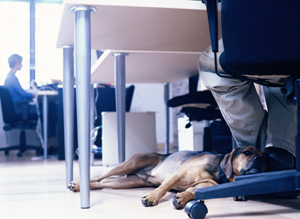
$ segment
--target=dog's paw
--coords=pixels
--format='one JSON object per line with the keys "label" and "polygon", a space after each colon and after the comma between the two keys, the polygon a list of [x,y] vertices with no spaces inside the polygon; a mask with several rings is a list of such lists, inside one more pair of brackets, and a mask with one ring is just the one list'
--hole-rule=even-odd
{"label": "dog's paw", "polygon": [[183,209],[188,201],[192,199],[194,197],[190,197],[190,193],[184,192],[180,193],[178,193],[173,195],[172,199],[172,203],[175,208],[178,209]]}
{"label": "dog's paw", "polygon": [[145,207],[154,206],[158,204],[158,200],[150,195],[149,194],[147,195],[142,197],[141,201],[142,203]]}
{"label": "dog's paw", "polygon": [[74,192],[79,192],[80,190],[80,185],[79,181],[72,181],[68,186],[69,189]]}

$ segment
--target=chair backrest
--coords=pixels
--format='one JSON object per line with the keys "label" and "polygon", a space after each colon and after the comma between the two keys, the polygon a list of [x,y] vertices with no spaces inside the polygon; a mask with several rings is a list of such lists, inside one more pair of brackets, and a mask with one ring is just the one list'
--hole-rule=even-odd
{"label": "chair backrest", "polygon": [[125,100],[126,112],[129,112],[131,107],[132,99],[135,87],[136,86],[132,85],[126,88]]}
{"label": "chair backrest", "polygon": [[224,51],[220,58],[220,64],[226,72],[231,74],[268,75],[299,75],[300,53],[300,45],[299,41],[300,35],[300,19],[299,14],[300,4],[300,0],[263,0],[265,1],[257,0],[246,1],[238,0],[222,0],[222,32],[224,47]]}
{"label": "chair backrest", "polygon": [[2,114],[4,123],[8,124],[11,123],[18,121],[20,119],[18,115],[17,117],[15,110],[15,107],[8,89],[2,86],[0,86],[0,94],[1,102]]}
{"label": "chair backrest", "polygon": [[[109,86],[105,86],[102,88],[97,88],[98,90],[98,98],[96,103],[97,113],[99,115],[101,115],[101,112],[115,112],[116,110],[115,90],[115,88]],[[132,86],[127,87],[125,97],[126,101],[125,106],[126,104],[126,112],[129,112],[131,107],[132,99],[134,91],[134,85],[130,85]]]}

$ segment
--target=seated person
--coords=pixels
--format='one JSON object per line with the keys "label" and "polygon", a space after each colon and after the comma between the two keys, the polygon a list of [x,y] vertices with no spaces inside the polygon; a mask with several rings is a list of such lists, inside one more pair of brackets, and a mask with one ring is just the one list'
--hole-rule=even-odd
{"label": "seated person", "polygon": [[[252,82],[242,81],[236,79],[224,78],[220,77],[215,73],[214,60],[214,54],[209,46],[201,55],[199,59],[199,72],[204,84],[212,93],[220,109],[222,114],[228,125],[239,147],[252,145],[257,146],[263,149],[265,148],[265,152],[269,155],[268,162],[268,171],[288,169],[293,169],[295,166],[295,146],[296,124],[296,107],[293,105],[288,105],[283,101],[283,97],[280,88],[264,86],[264,91],[267,107],[267,112],[262,105],[260,99]],[[219,51],[218,58],[224,49],[222,40],[219,40]],[[218,70],[220,73],[224,72],[218,62]]]}
{"label": "seated person", "polygon": [[[18,102],[23,101],[29,101],[37,95],[25,91],[21,86],[19,81],[15,74],[22,68],[22,59],[23,59],[20,55],[16,54],[12,54],[8,59],[9,66],[11,70],[10,71],[7,75],[4,85],[4,87],[8,89],[10,93],[15,106],[16,113],[20,114],[22,113],[22,109],[18,103]],[[54,137],[55,135],[56,119],[56,104],[50,103],[48,107],[52,109],[52,113],[48,113],[48,138]],[[28,118],[31,119],[36,120],[38,117],[36,104],[28,104],[28,114],[29,112]],[[54,154],[56,149],[52,147],[47,150],[49,154],[53,153]],[[41,103],[39,107],[41,113],[42,112],[43,112],[42,105]],[[41,121],[43,121],[42,115],[44,114],[40,113],[41,117]],[[49,142],[49,138],[48,141]]]}
{"label": "seated person", "polygon": [[[15,74],[22,68],[22,62],[23,58],[20,55],[16,54],[12,54],[8,59],[9,66],[11,70],[10,71],[7,75],[6,79],[5,80],[4,87],[8,89],[13,101],[15,105],[16,112],[21,114],[22,113],[21,109],[22,110],[18,104],[19,101],[29,101],[36,96],[34,95],[36,94],[29,93],[24,90],[21,86],[19,81]],[[29,105],[29,119],[37,119],[36,106],[34,105]]]}

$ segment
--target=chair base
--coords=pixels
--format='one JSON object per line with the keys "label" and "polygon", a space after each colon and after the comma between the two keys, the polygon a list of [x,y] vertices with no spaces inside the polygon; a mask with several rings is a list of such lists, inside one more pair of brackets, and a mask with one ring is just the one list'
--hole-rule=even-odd
{"label": "chair base", "polygon": [[195,191],[195,199],[203,200],[207,199],[218,198],[245,196],[275,193],[279,192],[296,191],[300,191],[300,171],[294,170],[286,170],[282,171],[275,171],[269,172],[250,175],[240,176],[236,177],[235,182],[227,183],[205,188],[200,189]]}
{"label": "chair base", "polygon": [[[206,216],[207,210],[204,204],[205,199],[221,198],[232,197],[243,197],[246,201],[245,196],[277,193],[280,192],[285,192],[289,193],[293,191],[299,193],[300,189],[300,171],[294,170],[284,170],[282,171],[275,171],[271,172],[248,175],[242,176],[238,176],[234,182],[226,183],[196,190],[195,195],[195,200],[190,201],[186,206],[185,210],[190,218],[195,219],[201,219]],[[195,201],[200,200],[202,201]]]}
{"label": "chair base", "polygon": [[20,150],[19,151],[17,154],[18,157],[22,157],[23,153],[27,150],[36,150],[36,154],[42,156],[43,154],[43,148],[40,146],[35,146],[27,145],[26,144],[25,149],[20,149],[20,145],[14,145],[16,146],[11,146],[3,148],[0,148],[0,151],[4,151],[5,155],[8,156],[10,151],[16,150]]}
{"label": "chair base", "polygon": [[36,154],[39,155],[39,154],[42,155],[43,148],[40,146],[38,146],[26,145],[26,139],[25,130],[21,130],[20,135],[20,141],[19,145],[11,146],[3,148],[0,148],[0,151],[4,151],[5,155],[8,155],[10,150],[19,150],[19,152],[17,154],[18,157],[21,157],[24,151],[25,152],[27,150],[36,150]]}

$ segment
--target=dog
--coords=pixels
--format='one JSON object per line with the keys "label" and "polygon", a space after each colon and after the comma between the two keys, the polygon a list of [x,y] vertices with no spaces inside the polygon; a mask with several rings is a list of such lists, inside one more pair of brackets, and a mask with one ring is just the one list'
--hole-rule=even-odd
{"label": "dog", "polygon": [[[172,201],[173,205],[176,209],[181,209],[185,207],[186,203],[194,198],[195,189],[217,185],[221,183],[234,181],[236,175],[240,175],[253,174],[262,172],[266,170],[266,156],[264,152],[255,148],[253,145],[232,150],[232,152],[225,155],[222,155],[210,152],[180,151],[170,154],[165,155],[154,153],[136,154],[129,159],[115,167],[107,173],[102,176],[95,177],[90,180],[90,189],[97,189],[106,188],[123,189],[141,187],[157,187],[155,190],[142,197],[142,204],[147,207],[157,205],[160,199],[171,189],[179,191],[179,193],[173,195]],[[74,181],[69,184],[69,189],[75,192],[80,190],[80,185],[78,181]]]}

